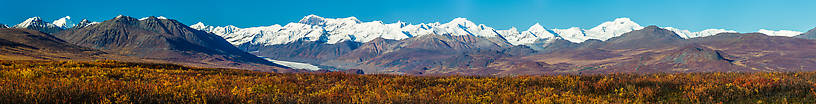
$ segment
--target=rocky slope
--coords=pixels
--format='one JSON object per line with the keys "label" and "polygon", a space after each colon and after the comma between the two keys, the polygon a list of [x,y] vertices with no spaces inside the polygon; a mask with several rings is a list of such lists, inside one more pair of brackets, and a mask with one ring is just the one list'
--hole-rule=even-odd
{"label": "rocky slope", "polygon": [[6,29],[0,29],[0,59],[5,60],[87,60],[105,59],[106,52],[90,48],[83,47],[69,43],[48,34],[36,30],[24,29],[4,28]]}
{"label": "rocky slope", "polygon": [[167,19],[161,19],[153,16],[140,20],[126,16],[117,16],[117,17],[100,23],[80,28],[71,29],[55,34],[55,36],[77,45],[99,49],[120,54],[148,59],[168,61],[191,65],[211,67],[219,67],[236,68],[271,71],[283,71],[284,67],[270,62],[238,49],[233,46],[220,37],[203,31],[193,29],[175,20]]}

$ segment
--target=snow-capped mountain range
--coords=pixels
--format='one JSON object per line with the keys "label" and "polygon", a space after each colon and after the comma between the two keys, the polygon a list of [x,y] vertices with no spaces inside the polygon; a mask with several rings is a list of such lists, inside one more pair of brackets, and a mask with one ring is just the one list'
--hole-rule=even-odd
{"label": "snow-capped mountain range", "polygon": [[78,24],[73,21],[72,21],[70,16],[66,16],[61,18],[51,21],[53,22],[48,22],[44,21],[39,17],[32,17],[25,20],[18,24],[13,26],[13,28],[33,28],[37,27],[42,28],[53,28],[66,29],[74,27],[83,27],[88,25],[100,23],[98,22],[91,22],[86,19],[84,19],[80,22]]}
{"label": "snow-capped mountain range", "polygon": [[29,18],[22,22],[18,24],[13,26],[15,28],[25,28],[34,26],[43,27],[58,27],[57,25],[50,23],[45,22],[39,17],[31,17],[33,18]]}
{"label": "snow-capped mountain range", "polygon": [[[210,32],[223,37],[234,45],[249,44],[271,45],[284,44],[300,40],[313,41],[323,40],[328,44],[332,44],[344,41],[352,41],[365,43],[376,38],[399,40],[419,36],[431,34],[459,36],[457,35],[470,35],[480,37],[501,37],[514,45],[524,45],[531,44],[538,40],[547,40],[559,38],[567,40],[571,42],[578,43],[591,39],[604,40],[622,35],[624,33],[645,28],[628,18],[618,18],[612,21],[605,22],[595,27],[588,29],[583,29],[576,27],[564,29],[549,29],[537,23],[524,31],[520,31],[514,27],[507,30],[498,30],[483,24],[477,24],[464,18],[456,18],[449,22],[445,23],[430,23],[410,24],[400,21],[388,24],[379,21],[363,22],[354,17],[340,18],[325,18],[315,15],[309,15],[296,22],[287,24],[244,28],[239,28],[232,25],[224,26],[208,26],[201,22],[191,25],[192,28]],[[732,30],[718,29],[709,29],[697,32],[692,32],[671,27],[665,27],[664,29],[673,31],[683,38],[690,38],[710,36],[721,33],[737,32]],[[773,36],[794,36],[802,33],[800,32],[784,30],[776,31],[762,29],[758,32]]]}
{"label": "snow-capped mountain range", "polygon": [[757,30],[757,32],[765,34],[771,36],[782,36],[791,37],[804,33],[802,32],[795,31],[783,30],[776,31],[770,30],[760,29],[758,32]]}
{"label": "snow-capped mountain range", "polygon": [[[224,38],[234,45],[249,44],[271,45],[284,44],[300,40],[313,41],[326,41],[327,45],[345,41],[366,42],[379,38],[398,40],[419,36],[431,34],[448,35],[456,36],[463,35],[470,35],[480,37],[500,37],[506,40],[513,45],[524,45],[531,44],[538,40],[549,40],[558,38],[578,43],[591,39],[606,40],[610,38],[619,36],[624,33],[645,28],[628,18],[618,18],[612,21],[608,21],[589,29],[582,29],[577,27],[573,27],[565,29],[555,29],[547,28],[537,23],[523,31],[521,31],[514,27],[506,30],[498,30],[483,24],[477,24],[465,18],[456,18],[446,23],[441,23],[437,22],[431,23],[409,24],[401,21],[386,24],[381,21],[377,21],[363,22],[354,17],[340,18],[326,18],[315,15],[308,15],[297,22],[289,23],[283,26],[278,24],[267,26],[240,28],[231,25],[223,26],[209,26],[199,22],[189,26],[195,29],[211,32]],[[84,27],[90,25],[100,23],[98,22],[92,22],[85,19],[79,22],[72,21],[70,16],[66,16],[50,22],[43,21],[40,17],[31,17],[12,27],[15,28],[27,28],[31,27],[40,28],[53,28],[66,29],[74,27]],[[683,38],[690,38],[710,36],[720,33],[724,33],[737,32],[732,30],[718,29],[707,29],[702,31],[696,32],[670,27],[664,27],[664,29],[673,31]],[[803,33],[798,31],[781,30],[777,31],[761,29],[757,32],[773,36],[786,36],[790,37]],[[167,17],[159,16],[158,19],[168,19]]]}

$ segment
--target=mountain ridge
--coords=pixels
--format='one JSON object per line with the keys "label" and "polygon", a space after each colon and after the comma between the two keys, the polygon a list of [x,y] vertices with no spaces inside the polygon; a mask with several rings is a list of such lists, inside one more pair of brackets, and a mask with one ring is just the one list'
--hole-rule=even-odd
{"label": "mountain ridge", "polygon": [[268,65],[271,67],[259,66],[254,70],[280,71],[285,67],[275,64],[240,50],[231,45],[222,38],[212,34],[198,30],[193,29],[175,20],[169,19],[161,19],[151,16],[141,20],[126,16],[117,16],[115,18],[96,24],[81,28],[69,29],[55,34],[55,36],[77,45],[106,50],[120,54],[149,59],[175,61],[181,63],[222,67],[240,68],[247,67],[255,67],[258,65]]}
{"label": "mountain ridge", "polygon": [[811,39],[816,39],[816,28],[815,28],[813,29],[812,29],[806,32],[796,36],[794,36],[798,38]]}
{"label": "mountain ridge", "polygon": [[[432,23],[410,24],[402,22],[387,24],[377,21],[363,22],[354,17],[342,18],[325,18],[310,14],[299,21],[283,25],[243,28],[228,25],[224,27],[208,26],[201,22],[191,25],[185,25],[178,21],[161,16],[157,17],[151,16],[138,19],[122,15],[100,23],[95,23],[84,20],[70,28],[58,32],[54,36],[67,42],[108,52],[147,59],[172,61],[184,64],[209,65],[214,66],[278,72],[299,72],[271,62],[282,63],[302,69],[319,70],[340,70],[353,69],[364,73],[381,74],[438,75],[509,75],[532,74],[591,74],[614,73],[710,72],[806,71],[816,67],[816,61],[810,60],[814,55],[816,40],[799,39],[812,32],[803,33],[795,38],[791,36],[799,32],[766,30],[754,33],[739,33],[722,29],[711,29],[695,32],[669,27],[660,27],[652,25],[643,27],[628,18],[620,18],[602,23],[592,29],[583,29],[575,27],[567,29],[549,29],[537,23],[522,32],[514,27],[507,30],[498,30],[483,24],[478,24],[465,18],[456,18],[447,23]],[[24,46],[14,42],[0,41],[0,43],[12,46]],[[54,24],[39,20],[30,23],[41,24]],[[251,67],[255,65],[270,65],[270,67]],[[69,20],[69,16],[61,20]]]}
{"label": "mountain ridge", "polygon": [[[230,39],[242,41],[230,41],[234,44],[263,44],[267,45],[284,44],[304,38],[311,41],[315,41],[320,37],[328,37],[330,41],[329,44],[350,40],[364,43],[379,37],[387,39],[399,40],[423,35],[432,34],[469,35],[473,35],[481,37],[501,37],[514,45],[521,45],[532,44],[533,41],[541,39],[551,39],[555,37],[560,37],[575,43],[579,43],[589,39],[605,40],[609,38],[615,37],[627,32],[643,28],[639,25],[628,18],[620,18],[602,23],[595,27],[588,29],[582,29],[575,27],[567,29],[548,29],[538,23],[521,32],[514,28],[507,30],[498,30],[483,24],[477,24],[464,18],[456,18],[447,23],[431,23],[409,24],[402,22],[398,22],[389,24],[385,24],[380,21],[363,22],[351,17],[334,19],[330,18],[325,18],[315,15],[308,15],[298,22],[290,23],[282,26],[277,24],[269,26],[254,27],[246,28],[238,28],[230,25],[224,26],[207,26],[200,22],[190,27],[197,29],[215,33],[220,36]],[[372,33],[385,34],[389,35],[369,35],[373,32],[366,31],[380,31]],[[369,29],[355,30],[356,27],[366,27]],[[305,21],[319,21],[319,23],[308,23]],[[273,38],[274,37],[290,37],[289,39]],[[350,29],[357,32],[343,32],[347,30]]]}

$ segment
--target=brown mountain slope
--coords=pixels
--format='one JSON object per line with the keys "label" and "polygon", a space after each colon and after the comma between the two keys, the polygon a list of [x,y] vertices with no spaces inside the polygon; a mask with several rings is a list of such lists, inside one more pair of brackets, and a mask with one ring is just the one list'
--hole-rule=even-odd
{"label": "brown mountain slope", "polygon": [[675,33],[669,30],[663,29],[653,25],[641,29],[626,33],[625,33],[620,36],[608,39],[609,40],[604,41],[603,49],[628,49],[649,48],[660,48],[669,46],[673,46],[681,43],[684,39],[679,36]]}
{"label": "brown mountain slope", "polygon": [[[680,40],[671,33],[653,27],[631,32],[617,38],[595,44],[599,48],[592,48],[592,45],[579,45],[580,49],[572,43],[573,48],[561,48],[556,51],[527,56],[502,58],[491,63],[489,69],[499,70],[492,73],[477,73],[481,75],[507,75],[530,74],[550,74],[567,73],[578,74],[639,73],[674,72],[754,72],[758,71],[771,72],[804,71],[812,71],[816,69],[816,41],[789,37],[772,36],[756,33],[739,34],[735,33],[727,33],[706,37]],[[644,35],[644,30],[648,30],[648,35]],[[633,34],[641,34],[633,39]],[[473,70],[474,74],[480,70]]]}
{"label": "brown mountain slope", "polygon": [[379,38],[377,38],[373,40],[365,43],[358,48],[353,50],[353,51],[339,57],[336,60],[353,63],[361,62],[378,56],[387,53],[398,50],[400,48],[398,42],[400,41],[396,40],[394,40]]}
{"label": "brown mountain slope", "polygon": [[277,60],[282,60],[299,62],[316,63],[321,63],[325,61],[332,60],[344,55],[358,48],[361,43],[348,41],[341,42],[333,44],[326,44],[322,41],[298,41],[286,44],[272,45],[267,46],[263,45],[250,45],[238,46],[248,49],[247,51],[251,52],[256,55],[261,56],[268,57]]}
{"label": "brown mountain slope", "polygon": [[816,40],[812,40],[779,36],[768,36],[763,34],[757,33],[735,34],[737,33],[725,33],[712,36],[692,39],[689,41],[710,47],[713,49],[722,50],[725,52],[735,56],[745,58],[745,61],[740,62],[739,64],[749,67],[755,68],[755,70],[780,71],[807,71],[816,70]]}
{"label": "brown mountain slope", "polygon": [[632,56],[632,59],[630,59],[593,70],[585,70],[584,73],[643,73],[666,72],[743,72],[760,71],[758,70],[751,70],[747,67],[734,64],[744,59],[732,56],[722,51],[711,49],[700,45],[692,44],[687,46],[677,47],[674,49],[663,51],[648,52]]}
{"label": "brown mountain slope", "polygon": [[486,37],[479,37],[471,35],[464,35],[458,36],[446,35],[428,34],[430,35],[425,35],[407,39],[401,42],[401,47],[408,48],[426,49],[435,50],[440,50],[438,49],[446,50],[450,49],[454,50],[465,51],[480,49],[499,49],[513,46],[505,41],[500,41],[499,39]]}
{"label": "brown mountain slope", "polygon": [[71,44],[47,34],[36,30],[7,28],[2,28],[0,31],[0,60],[94,60],[98,58],[103,59],[101,55],[107,53],[97,50],[83,47]]}
{"label": "brown mountain slope", "polygon": [[410,74],[444,74],[472,68],[486,68],[488,64],[497,59],[517,55],[525,55],[535,52],[524,46],[515,47],[505,42],[496,42],[496,38],[486,38],[467,35],[460,36],[442,35],[431,34],[402,40],[396,40],[376,39],[363,45],[359,48],[335,60],[329,61],[323,64],[329,65],[340,66],[343,68],[364,69],[366,73],[387,73]]}
{"label": "brown mountain slope", "polygon": [[267,61],[263,59],[242,51],[234,47],[219,36],[190,28],[183,24],[175,20],[167,19],[160,19],[151,16],[143,20],[139,20],[126,16],[119,16],[113,19],[105,21],[101,23],[77,29],[71,29],[55,34],[55,36],[77,45],[105,50],[119,54],[153,60],[162,60],[182,64],[207,67],[214,67],[235,68],[270,71],[285,71],[284,67]]}

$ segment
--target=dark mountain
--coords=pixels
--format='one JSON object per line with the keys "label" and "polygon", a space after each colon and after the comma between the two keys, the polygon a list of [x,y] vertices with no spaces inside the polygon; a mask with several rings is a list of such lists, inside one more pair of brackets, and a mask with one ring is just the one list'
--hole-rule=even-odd
{"label": "dark mountain", "polygon": [[532,49],[543,52],[549,52],[561,49],[568,48],[575,48],[579,47],[579,44],[570,42],[561,38],[557,38],[552,40],[546,39],[540,39],[533,42],[532,44],[528,45],[526,46],[528,46]]}
{"label": "dark mountain", "polygon": [[625,33],[620,36],[611,38],[605,41],[602,48],[607,49],[628,49],[649,48],[658,48],[670,46],[674,46],[684,41],[684,39],[672,31],[660,28],[656,26],[652,25],[644,28],[643,29]]}
{"label": "dark mountain", "polygon": [[361,43],[348,41],[341,42],[333,44],[326,44],[325,41],[297,41],[293,43],[264,46],[266,45],[246,45],[238,46],[256,55],[261,56],[272,58],[278,60],[283,60],[300,62],[315,63],[320,63],[326,61],[335,59],[348,53],[360,47]]}
{"label": "dark mountain", "polygon": [[651,26],[642,30],[634,31],[620,37],[603,42],[585,42],[578,44],[562,44],[561,47],[569,46],[549,52],[518,57],[504,57],[490,63],[486,69],[470,69],[470,74],[483,75],[508,75],[531,74],[557,74],[561,73],[580,74],[637,73],[682,72],[755,72],[760,71],[767,72],[812,71],[816,66],[816,52],[816,41],[789,37],[775,36],[768,36],[764,34],[754,33],[741,34],[737,33],[725,33],[712,36],[683,40],[663,30]]}
{"label": "dark mountain", "polygon": [[816,39],[816,28],[810,30],[809,31],[799,35],[795,36],[797,38],[812,39]]}
{"label": "dark mountain", "polygon": [[436,74],[451,73],[460,69],[479,68],[486,68],[489,63],[502,57],[517,56],[522,56],[536,52],[525,46],[513,46],[505,42],[498,42],[494,39],[478,37],[469,35],[456,36],[431,34],[402,40],[375,39],[362,45],[353,51],[334,60],[325,62],[322,64],[343,68],[363,69],[368,73],[391,73],[414,74]]}
{"label": "dark mountain", "polygon": [[735,63],[744,59],[733,56],[718,50],[714,50],[700,45],[687,45],[689,46],[677,47],[667,50],[643,52],[644,53],[632,53],[624,51],[609,51],[598,49],[586,48],[556,51],[546,54],[542,54],[517,58],[504,58],[490,64],[491,69],[499,70],[492,73],[476,73],[476,75],[517,75],[540,74],[597,74],[620,73],[647,73],[670,72],[743,72],[756,71]]}
{"label": "dark mountain", "polygon": [[[809,71],[816,67],[816,52],[816,41],[789,37],[771,36],[755,33],[742,34],[728,33],[705,37],[689,39],[683,39],[673,32],[654,26],[649,26],[643,29],[630,32],[606,41],[594,40],[588,40],[581,43],[573,43],[562,39],[540,40],[529,46],[514,46],[500,42],[495,39],[470,36],[426,35],[400,40],[377,39],[366,43],[349,45],[327,44],[316,42],[297,45],[289,44],[271,48],[265,51],[280,50],[296,50],[283,57],[297,57],[301,54],[308,56],[328,56],[314,53],[330,53],[330,57],[308,57],[312,59],[319,59],[325,61],[312,61],[321,65],[335,67],[341,69],[360,69],[367,73],[415,74],[428,75],[448,75],[452,74],[467,75],[513,75],[536,74],[591,74],[624,73],[697,72],[751,72],[764,71],[768,72],[785,71]],[[328,46],[343,46],[349,48],[326,47]],[[308,47],[319,47],[313,49]]]}
{"label": "dark mountain", "polygon": [[169,19],[159,19],[152,16],[142,20],[138,20],[127,16],[117,16],[116,18],[97,24],[81,28],[71,29],[55,34],[55,36],[77,45],[115,52],[119,54],[153,60],[161,60],[196,66],[237,68],[248,69],[272,71],[283,71],[283,66],[272,63],[248,53],[244,52],[233,46],[220,37],[213,34],[198,30],[193,29],[175,20]]}
{"label": "dark mountain", "polygon": [[481,62],[480,66],[484,67],[488,61],[499,57],[525,55],[536,52],[525,46],[513,46],[506,42],[500,38],[485,38],[468,35],[459,36],[443,35],[425,35],[421,36],[402,40],[392,40],[380,38],[375,39],[369,42],[363,43],[348,41],[332,44],[328,44],[322,39],[315,41],[298,41],[285,44],[271,45],[267,46],[263,45],[240,45],[238,47],[260,56],[268,57],[273,59],[311,63],[317,65],[342,69],[359,69],[363,70],[367,73],[406,73],[413,74],[426,73],[425,70],[472,65]]}
{"label": "dark mountain", "polygon": [[101,57],[106,53],[95,49],[82,47],[77,45],[73,45],[55,37],[39,31],[26,29],[3,28],[5,29],[0,29],[0,59],[5,60],[94,60]]}
{"label": "dark mountain", "polygon": [[513,46],[509,43],[493,38],[484,38],[478,37],[471,35],[459,35],[461,36],[444,35],[430,34],[407,39],[400,43],[401,47],[408,48],[426,49],[433,50],[449,50],[466,51],[482,49],[500,49],[509,47]]}
{"label": "dark mountain", "polygon": [[769,72],[788,71],[809,71],[816,67],[815,53],[816,49],[816,41],[812,40],[783,37],[752,33],[744,34],[728,33],[705,37],[689,39],[684,39],[672,31],[654,26],[649,26],[642,29],[626,33],[620,36],[611,38],[605,41],[597,40],[589,40],[579,43],[573,43],[560,38],[539,40],[530,45],[514,46],[509,44],[501,37],[479,37],[471,35],[460,35],[436,34],[422,35],[400,40],[392,40],[380,38],[364,43],[347,41],[333,44],[327,44],[324,39],[316,41],[298,41],[290,43],[266,46],[260,45],[240,45],[239,47],[260,56],[268,57],[278,60],[305,62],[321,66],[342,69],[353,69],[354,74],[358,71],[370,74],[386,73],[391,74],[446,75],[456,74],[463,75],[513,75],[536,74],[596,74],[619,73],[704,72],[750,72],[765,71]]}
{"label": "dark mountain", "polygon": [[[310,51],[293,51],[289,54],[297,53],[309,56],[322,56],[307,53],[319,53],[324,52],[331,53],[331,57],[308,57],[314,59],[320,59],[326,61],[314,61],[321,65],[334,67],[342,69],[360,69],[367,73],[383,73],[437,75],[459,74],[466,75],[509,75],[532,74],[574,74],[635,73],[682,72],[744,72],[767,71],[793,71],[812,70],[816,65],[816,61],[810,60],[816,56],[812,51],[816,51],[816,41],[786,37],[770,36],[755,33],[743,34],[720,34],[713,36],[685,40],[671,31],[654,26],[649,26],[643,29],[630,32],[606,41],[590,40],[580,43],[574,43],[561,39],[556,39],[548,41],[539,40],[530,46],[513,46],[485,38],[470,36],[428,35],[400,40],[377,39],[360,45],[341,45],[349,48],[325,47],[330,45],[317,42],[292,46],[276,50],[302,50],[306,49]],[[300,57],[289,55],[281,57]],[[320,47],[312,49],[307,47]],[[272,47],[269,51],[276,49]]]}
{"label": "dark mountain", "polygon": [[8,28],[8,26],[4,24],[0,24],[0,28]]}
{"label": "dark mountain", "polygon": [[353,50],[353,51],[348,53],[348,54],[340,56],[337,60],[339,60],[345,62],[355,63],[360,62],[371,59],[383,54],[398,50],[400,48],[398,40],[392,40],[380,38],[377,38],[373,40],[365,43],[358,48]]}
{"label": "dark mountain", "polygon": [[692,42],[707,46],[713,49],[721,50],[734,56],[743,58],[746,60],[739,63],[757,70],[770,71],[805,71],[814,70],[816,67],[816,60],[811,60],[816,57],[816,41],[812,40],[789,37],[777,36],[769,36],[759,33],[748,33],[744,34],[730,33],[717,34],[719,35],[700,38],[696,38],[689,40]]}

